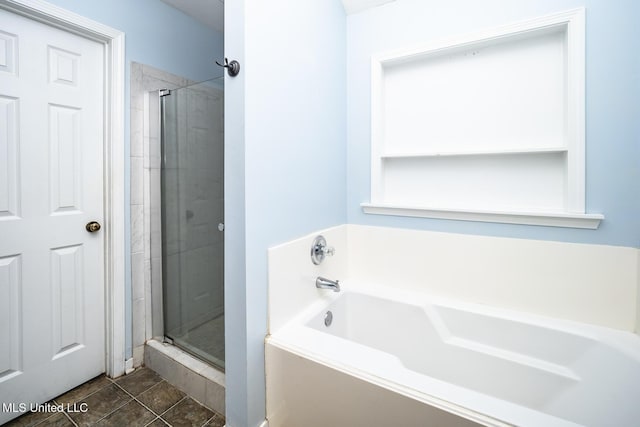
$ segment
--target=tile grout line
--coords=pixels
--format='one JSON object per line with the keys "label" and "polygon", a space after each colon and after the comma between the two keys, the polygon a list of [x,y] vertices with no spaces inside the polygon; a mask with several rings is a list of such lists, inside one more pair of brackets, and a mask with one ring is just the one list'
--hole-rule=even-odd
{"label": "tile grout line", "polygon": [[[125,394],[130,397],[121,404],[99,418],[91,424],[98,423],[121,409],[128,404],[134,401],[150,412],[154,417],[149,423],[144,425],[147,426],[159,420],[166,425],[172,426],[163,416],[186,399],[190,398],[199,405],[207,409],[208,408],[179,389],[177,389],[185,395],[161,413],[156,412],[137,397],[143,394],[158,386],[164,382],[171,385],[166,379],[159,377],[160,381],[152,385],[141,392],[136,396],[129,392],[114,379],[110,378],[105,375],[104,377],[108,382],[94,391],[84,396],[73,399],[72,404],[74,404],[85,401],[98,392],[112,385],[114,385]],[[209,425],[218,414],[218,412],[211,410],[213,414],[201,424],[202,427]],[[74,427],[78,427],[79,425],[66,410],[63,413],[66,418]],[[72,389],[56,398],[51,399],[52,402],[59,404],[58,398],[63,396],[74,389]],[[50,416],[39,422],[35,425],[41,425],[55,414],[51,414]]]}
{"label": "tile grout line", "polygon": [[[135,396],[131,393],[118,384],[117,382],[112,380],[113,384],[114,384],[121,390],[131,397],[131,399],[127,401],[122,405],[113,411],[96,421],[96,423],[107,417],[112,414],[118,410],[122,409],[124,406],[132,401],[135,401],[149,411],[155,417],[149,422],[144,426],[151,424],[157,419],[161,419],[159,415],[154,411],[142,402]],[[151,386],[145,390],[138,394],[140,395],[148,391],[166,380],[162,379],[161,381]],[[164,424],[169,424],[165,420],[161,420],[166,423]]]}
{"label": "tile grout line", "polygon": [[[117,382],[113,381],[113,383],[132,398],[132,399],[151,412],[155,417],[151,422],[146,425],[153,423],[157,419],[159,419],[169,426],[172,426],[161,416],[167,412],[188,397],[188,395],[183,396],[183,397],[160,414],[150,408],[136,397],[121,386]],[[165,382],[170,385],[163,377],[159,376],[162,380],[151,386],[145,390],[138,394],[138,396],[143,394],[162,383]],[[109,415],[109,414],[104,417]]]}
{"label": "tile grout line", "polygon": [[[204,426],[212,420],[215,416],[219,414],[217,411],[208,408],[200,402],[194,399],[186,393],[174,386],[170,383],[164,378],[160,376],[161,381],[153,385],[147,389],[137,395],[139,396],[145,393],[164,382],[175,388],[185,395],[175,403],[162,412],[158,413],[150,408],[135,396],[125,390],[117,384],[121,388],[128,394],[132,396],[133,399],[147,409],[158,418],[167,424],[171,425],[167,420],[163,418],[163,415],[170,411],[173,408],[187,398],[190,398],[199,405],[211,411],[214,414],[201,425]],[[149,424],[156,420],[154,418]]]}
{"label": "tile grout line", "polygon": [[[157,417],[155,418],[159,418],[162,416],[149,407],[135,396],[132,398],[142,406],[148,410],[154,415]],[[148,389],[139,394],[140,395],[144,394],[145,393],[163,382],[167,382],[163,378],[160,382],[152,386]],[[182,399],[181,399],[175,404],[179,403]],[[174,403],[169,409],[175,405]],[[166,412],[165,410],[163,413]]]}
{"label": "tile grout line", "polygon": [[[111,384],[107,384],[88,394],[73,401],[68,403],[74,403],[74,404],[86,399],[101,390],[109,386]],[[53,401],[57,404],[61,404],[63,403],[59,403],[57,399],[61,397],[74,390],[75,388],[70,390],[55,398],[51,399]],[[112,384],[114,384],[114,381],[105,375],[104,378],[105,378]],[[87,383],[85,383],[78,386],[78,388],[82,386]]]}
{"label": "tile grout line", "polygon": [[[51,413],[49,416],[42,420],[37,422],[30,427],[36,427],[42,424],[54,415],[54,413]],[[24,414],[17,417],[10,421],[8,422],[14,421],[18,419],[26,414],[26,411]],[[31,410],[30,413],[33,413]]]}
{"label": "tile grout line", "polygon": [[162,417],[162,415],[166,414],[169,411],[184,400],[188,398],[189,396],[185,394],[180,400],[168,408],[160,415],[158,416],[162,418],[163,422],[164,420],[168,425],[169,423],[163,418]]}
{"label": "tile grout line", "polygon": [[212,411],[213,413],[213,415],[202,424],[202,427],[206,427],[211,421],[212,419],[216,417],[217,413],[218,412]]}
{"label": "tile grout line", "polygon": [[[104,374],[104,378],[108,380],[110,384],[105,385],[90,393],[69,403],[75,404],[83,401],[99,391],[107,387],[115,382]],[[68,414],[66,410],[62,411],[65,416],[73,425],[73,426],[78,427],[78,425],[72,417]],[[74,390],[72,389],[55,398],[51,399],[54,403],[59,404],[63,404],[58,402],[58,398]],[[43,423],[52,416],[55,414],[53,414],[49,417],[35,425],[39,425]],[[81,384],[80,387],[85,384]]]}
{"label": "tile grout line", "polygon": [[[130,400],[135,400],[135,397],[128,392],[123,388],[114,380],[107,377],[106,377],[110,382],[131,397],[131,399],[127,400],[119,406],[114,409],[95,421],[95,422],[91,424],[96,424],[110,415],[121,409],[126,405],[132,401]],[[108,387],[106,386],[102,388],[96,391],[103,390],[101,389]],[[87,396],[88,397],[96,393],[94,392],[95,393],[91,393],[91,395]],[[81,399],[82,400],[86,400],[86,396],[85,398]],[[74,422],[74,423],[77,427],[77,423]]]}
{"label": "tile grout line", "polygon": [[115,408],[115,409],[98,419],[93,423],[90,424],[96,424],[110,415],[122,408],[131,401],[131,399],[126,401],[119,406]]}
{"label": "tile grout line", "polygon": [[[110,378],[105,375],[104,377],[109,383],[88,394],[75,399],[68,403],[75,404],[83,401],[112,384],[116,386],[131,398],[94,422],[97,423],[115,412],[123,408],[124,406],[132,401],[135,401],[151,412],[155,417],[149,424],[160,418],[163,422],[168,423],[158,414],[117,383],[116,380]],[[62,412],[67,419],[76,427],[78,427],[78,423],[72,418],[66,410],[62,411]],[[56,414],[52,412],[48,417],[35,424],[34,427],[41,425],[50,418]],[[140,393],[141,394],[147,391],[163,382],[167,381],[161,377],[161,381],[157,383]],[[73,390],[73,389],[55,398],[51,399],[56,405],[61,404],[58,400],[58,398]],[[163,414],[189,396],[185,396],[161,414]]]}
{"label": "tile grout line", "polygon": [[[118,384],[114,382],[118,387],[130,396],[137,402],[157,417],[167,424],[170,425],[162,416],[189,396],[184,393],[185,395],[179,400],[164,411],[159,414],[154,411],[142,402],[135,396],[130,393]],[[171,385],[164,378],[160,377],[162,380],[145,390],[138,395],[140,395],[148,391],[152,388],[163,382],[167,382],[167,384]],[[155,419],[152,421],[151,422],[155,421]]]}
{"label": "tile grout line", "polygon": [[[50,418],[54,416],[58,412],[54,413],[52,412],[45,418],[39,421],[32,425],[32,427],[36,427],[41,425]],[[58,403],[57,399],[62,396],[73,390],[73,388],[64,393],[49,400],[58,406],[62,403]],[[65,410],[61,412],[71,421],[74,426],[78,426],[68,415]],[[86,396],[87,397],[103,388],[103,386],[97,390]],[[26,412],[20,416],[26,416],[27,412]],[[32,413],[34,411],[29,411],[28,413]],[[83,386],[82,384],[77,387]],[[84,397],[80,399],[81,401]],[[75,401],[71,403],[76,403]],[[14,419],[21,418],[18,417]],[[106,376],[104,377],[109,379]]]}
{"label": "tile grout line", "polygon": [[155,418],[148,423],[143,426],[144,427],[146,427],[152,424],[156,421],[159,420],[166,423],[163,419],[158,416],[155,417]]}
{"label": "tile grout line", "polygon": [[73,425],[73,426],[78,427],[78,425],[70,416],[66,411],[63,411],[63,412],[66,417]]}
{"label": "tile grout line", "polygon": [[[118,384],[116,384],[120,389],[130,396],[132,400],[138,403],[148,410],[154,415],[159,418],[159,415],[154,411],[150,408],[148,407],[135,396],[131,393],[126,390],[121,386]],[[163,380],[153,385],[140,393],[138,394],[140,395],[146,392],[154,387],[164,381],[164,378]]]}

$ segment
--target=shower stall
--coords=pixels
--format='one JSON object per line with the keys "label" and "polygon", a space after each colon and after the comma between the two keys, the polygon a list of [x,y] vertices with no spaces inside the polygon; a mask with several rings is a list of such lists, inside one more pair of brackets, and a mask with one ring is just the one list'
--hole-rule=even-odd
{"label": "shower stall", "polygon": [[181,88],[160,91],[161,141],[161,208],[163,315],[165,340],[224,371],[224,149],[224,88],[222,77]]}

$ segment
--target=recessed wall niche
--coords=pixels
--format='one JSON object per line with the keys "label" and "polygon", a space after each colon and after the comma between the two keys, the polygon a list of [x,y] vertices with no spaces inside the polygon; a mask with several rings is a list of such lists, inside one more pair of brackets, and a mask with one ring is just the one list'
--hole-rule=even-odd
{"label": "recessed wall niche", "polygon": [[362,205],[365,212],[386,214],[596,228],[603,216],[585,214],[584,192],[584,9],[578,9],[456,38],[438,41],[412,49],[377,55],[372,58],[371,165],[371,202]]}

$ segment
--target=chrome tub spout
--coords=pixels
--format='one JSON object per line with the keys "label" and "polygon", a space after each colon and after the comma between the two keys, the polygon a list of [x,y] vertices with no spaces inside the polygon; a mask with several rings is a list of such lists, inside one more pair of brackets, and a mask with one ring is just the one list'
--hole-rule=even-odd
{"label": "chrome tub spout", "polygon": [[318,276],[316,280],[316,287],[320,289],[329,289],[334,291],[335,292],[339,292],[340,290],[339,280],[335,280],[335,281],[322,277]]}

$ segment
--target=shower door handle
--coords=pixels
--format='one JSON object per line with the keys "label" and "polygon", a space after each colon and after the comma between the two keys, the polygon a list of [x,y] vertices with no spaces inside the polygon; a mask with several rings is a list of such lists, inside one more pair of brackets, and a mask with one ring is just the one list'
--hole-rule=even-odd
{"label": "shower door handle", "polygon": [[224,231],[225,225],[224,223],[219,223],[218,226],[218,230],[220,231]]}

